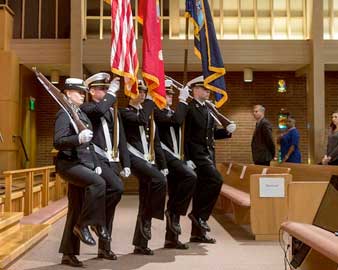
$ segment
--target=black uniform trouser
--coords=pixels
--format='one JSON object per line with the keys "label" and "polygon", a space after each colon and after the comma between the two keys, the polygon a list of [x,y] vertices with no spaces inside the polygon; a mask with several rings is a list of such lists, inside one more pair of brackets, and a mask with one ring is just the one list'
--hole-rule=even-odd
{"label": "black uniform trouser", "polygon": [[90,169],[81,164],[75,164],[72,162],[62,160],[58,160],[56,164],[57,170],[61,177],[69,183],[68,196],[69,201],[68,206],[67,220],[66,222],[59,252],[66,254],[79,254],[80,241],[73,233],[73,229],[76,224],[81,226],[94,225],[105,225],[105,191],[106,187],[105,180]]}
{"label": "black uniform trouser", "polygon": [[[115,210],[118,203],[120,202],[122,194],[124,190],[123,183],[119,176],[119,167],[118,163],[112,162],[108,162],[108,160],[101,160],[100,165],[102,169],[102,173],[100,176],[104,179],[106,183],[105,204],[105,216],[106,222],[105,224],[110,236],[112,232],[112,226],[114,218]],[[110,250],[110,241],[106,241],[99,239],[99,243],[98,248],[105,250]]]}
{"label": "black uniform trouser", "polygon": [[68,208],[66,221],[62,238],[59,250],[60,253],[69,254],[79,255],[80,247],[80,239],[73,233],[73,229],[77,222],[82,208],[82,204],[84,195],[83,188],[78,187],[69,183],[68,186]]}
{"label": "black uniform trouser", "polygon": [[[169,199],[167,203],[167,208],[170,213],[177,215],[186,215],[186,213],[190,203],[190,201],[194,193],[197,179],[196,173],[188,166],[182,161],[178,159],[174,159],[169,161],[167,165],[168,165],[169,173],[167,177],[168,183],[168,191]],[[178,235],[174,233],[169,229],[167,223],[166,234],[166,240],[174,241],[178,241]]]}
{"label": "black uniform trouser", "polygon": [[131,154],[130,156],[131,162],[131,170],[132,174],[138,178],[139,184],[139,207],[137,220],[134,235],[133,241],[133,245],[143,247],[147,247],[148,241],[146,238],[144,238],[141,232],[141,227],[140,220],[147,220],[151,221],[152,217],[153,218],[164,220],[164,211],[166,192],[166,179],[157,167]]}
{"label": "black uniform trouser", "polygon": [[[215,205],[217,200],[223,183],[223,179],[221,175],[213,164],[208,164],[206,165],[197,165],[196,171],[197,175],[197,184],[195,192],[193,196],[193,204],[192,213],[196,218],[200,218],[206,221],[208,220]],[[192,228],[192,235],[199,235],[202,233],[197,227],[193,225]]]}

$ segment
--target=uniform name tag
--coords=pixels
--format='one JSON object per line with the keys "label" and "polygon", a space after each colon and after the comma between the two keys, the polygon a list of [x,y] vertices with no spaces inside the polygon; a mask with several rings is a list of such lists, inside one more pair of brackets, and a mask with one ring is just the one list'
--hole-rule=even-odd
{"label": "uniform name tag", "polygon": [[259,180],[259,193],[260,197],[272,198],[275,197],[285,197],[285,179],[282,177],[275,178],[271,177],[260,177]]}

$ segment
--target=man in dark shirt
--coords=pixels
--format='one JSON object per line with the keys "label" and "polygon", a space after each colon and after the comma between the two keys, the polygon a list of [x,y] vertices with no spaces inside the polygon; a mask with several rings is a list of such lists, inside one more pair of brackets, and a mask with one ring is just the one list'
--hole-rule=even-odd
{"label": "man in dark shirt", "polygon": [[214,243],[217,241],[206,234],[211,229],[207,223],[220,192],[221,187],[223,182],[223,178],[216,168],[215,163],[215,150],[214,139],[223,139],[231,137],[231,133],[235,128],[235,124],[231,124],[226,128],[216,128],[215,116],[205,102],[209,99],[210,91],[204,87],[203,78],[198,79],[194,79],[194,83],[191,85],[194,99],[190,102],[185,122],[185,156],[188,164],[192,164],[196,166],[197,180],[197,184],[193,198],[193,204],[192,211],[188,216],[192,221],[191,242]]}
{"label": "man in dark shirt", "polygon": [[[130,161],[126,143],[125,135],[122,122],[112,105],[116,102],[116,94],[120,86],[118,76],[109,84],[110,76],[108,73],[97,73],[87,79],[85,82],[88,86],[91,97],[91,101],[83,104],[81,108],[91,120],[93,127],[93,137],[92,141],[96,155],[100,161],[100,165],[102,171],[100,175],[106,180],[106,215],[106,226],[108,230],[109,238],[111,238],[113,220],[116,207],[120,200],[123,192],[123,184],[119,176],[120,173],[119,166],[120,159],[123,168],[121,175],[130,176]],[[99,238],[98,257],[116,261],[117,257],[111,250],[110,242]]]}
{"label": "man in dark shirt", "polygon": [[125,129],[128,150],[130,155],[131,165],[131,172],[139,179],[139,210],[134,234],[133,243],[135,247],[134,254],[151,255],[155,254],[148,246],[148,242],[151,238],[151,222],[152,218],[164,220],[164,211],[166,192],[166,176],[168,172],[164,154],[161,147],[157,129],[155,129],[154,122],[149,119],[154,107],[153,101],[145,98],[148,89],[143,84],[139,86],[139,94],[137,97],[130,99],[129,106],[121,110],[122,119]]}
{"label": "man in dark shirt", "polygon": [[188,166],[181,158],[181,127],[185,118],[188,109],[188,105],[186,101],[189,95],[188,87],[180,89],[179,101],[175,111],[170,108],[174,93],[171,80],[165,80],[166,90],[166,95],[167,107],[161,110],[159,109],[155,109],[155,121],[158,128],[162,147],[165,155],[169,171],[167,178],[168,180],[168,189],[169,199],[167,205],[167,209],[165,213],[167,220],[165,243],[164,248],[188,249],[188,245],[180,242],[178,238],[181,233],[180,220],[180,215],[186,215],[187,210],[195,188],[197,176],[193,169]]}
{"label": "man in dark shirt", "polygon": [[257,165],[270,165],[270,161],[274,158],[275,154],[275,145],[272,136],[272,126],[270,122],[265,118],[265,110],[264,106],[260,105],[255,105],[253,108],[253,115],[256,121],[256,127],[253,135],[251,144],[253,161]]}

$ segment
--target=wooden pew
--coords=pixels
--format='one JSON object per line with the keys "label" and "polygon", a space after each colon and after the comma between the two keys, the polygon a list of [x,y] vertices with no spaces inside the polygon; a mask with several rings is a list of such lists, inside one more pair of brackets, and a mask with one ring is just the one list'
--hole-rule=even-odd
{"label": "wooden pew", "polygon": [[282,167],[286,167],[291,169],[290,173],[293,175],[293,181],[329,181],[332,175],[338,175],[338,166],[322,165],[312,164],[308,164],[286,163],[282,163],[280,164],[275,162],[274,161],[273,166]]}
{"label": "wooden pew", "polygon": [[[287,187],[291,180],[292,176],[283,172],[289,172],[289,168],[274,168],[269,171],[280,172],[279,174],[266,174],[268,171],[267,167],[255,165],[247,165],[232,163],[226,170],[226,166],[219,165],[220,171],[224,177],[224,181],[219,198],[218,208],[222,208],[227,213],[233,213],[235,224],[250,224],[253,232],[257,240],[267,240],[278,239],[278,233],[281,222],[287,219]],[[260,177],[279,178],[285,178],[284,189],[286,193],[285,198],[260,198],[259,193],[259,182]]]}
{"label": "wooden pew", "polygon": [[[336,270],[338,267],[338,237],[336,237],[334,233],[327,231],[316,226],[310,224],[294,222],[290,221],[282,222],[281,229],[290,235],[295,237],[307,245],[312,248],[312,249],[307,256],[301,265],[298,269],[303,270],[312,270],[316,269],[325,270]],[[289,256],[289,260],[291,260],[291,256]]]}
{"label": "wooden pew", "polygon": [[291,172],[291,168],[287,167],[282,167],[268,166],[270,167],[266,167],[263,171],[263,174],[278,174],[289,173]]}
{"label": "wooden pew", "polygon": [[[239,190],[236,188],[230,188],[236,185],[239,180],[244,177],[243,171],[245,165],[236,163],[221,163],[216,166],[223,177],[224,184],[222,186],[219,198],[217,203],[215,207],[222,210],[225,213],[233,213],[233,204],[231,201],[237,198],[241,199],[240,198],[247,195],[243,193],[236,196]],[[236,202],[239,203],[239,201]]]}
{"label": "wooden pew", "polygon": [[[312,225],[315,215],[328,185],[327,177],[333,172],[335,168],[331,168],[334,169],[328,173],[323,173],[323,181],[303,181],[293,182],[289,184],[289,195],[288,202],[289,206],[288,215],[288,221],[282,222],[281,229],[288,234],[286,242],[292,247],[292,235],[312,248],[311,250],[302,264],[298,269],[305,270],[322,269],[329,270],[338,269],[338,238],[331,233]],[[290,261],[292,258],[291,253],[288,255]],[[322,170],[322,165],[320,169],[315,165],[320,170]],[[314,176],[318,177],[318,174]]]}

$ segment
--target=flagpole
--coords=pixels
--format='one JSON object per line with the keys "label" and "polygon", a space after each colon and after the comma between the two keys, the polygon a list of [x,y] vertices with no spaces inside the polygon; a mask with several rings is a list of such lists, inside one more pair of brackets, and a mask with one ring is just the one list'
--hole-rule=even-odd
{"label": "flagpole", "polygon": [[118,120],[119,122],[118,115],[118,101],[116,98],[116,100],[113,106],[114,106],[114,129],[113,134],[114,132],[113,145],[113,159],[116,160],[118,156],[118,144],[117,140],[118,136],[117,131],[118,133]]}
{"label": "flagpole", "polygon": [[[114,113],[114,118],[113,137],[113,145],[112,158],[115,160],[117,160],[118,156],[118,139],[119,134],[117,134],[118,132],[118,120],[119,122],[118,115],[118,99],[116,95],[116,99],[114,105],[113,103]],[[120,90],[122,91],[124,88],[124,77],[120,76]]]}
{"label": "flagpole", "polygon": [[[186,16],[185,31],[185,42],[184,61],[184,68],[183,81],[183,85],[185,85],[188,81],[187,67],[188,59],[188,41],[189,23],[189,18],[190,17]],[[184,160],[184,147],[185,125],[185,121],[183,121],[183,122],[180,128],[181,128],[180,148],[180,156],[181,160]]]}
{"label": "flagpole", "polygon": [[149,137],[150,135],[149,143],[150,141],[149,152],[149,156],[150,154],[149,160],[150,162],[154,162],[155,160],[155,150],[154,146],[155,134],[155,130],[154,115],[154,111],[152,111],[150,117],[150,132]]}
{"label": "flagpole", "polygon": [[189,18],[187,15],[185,25],[185,43],[184,60],[184,69],[183,84],[185,85],[188,81],[187,69],[188,57],[188,40],[189,22]]}

